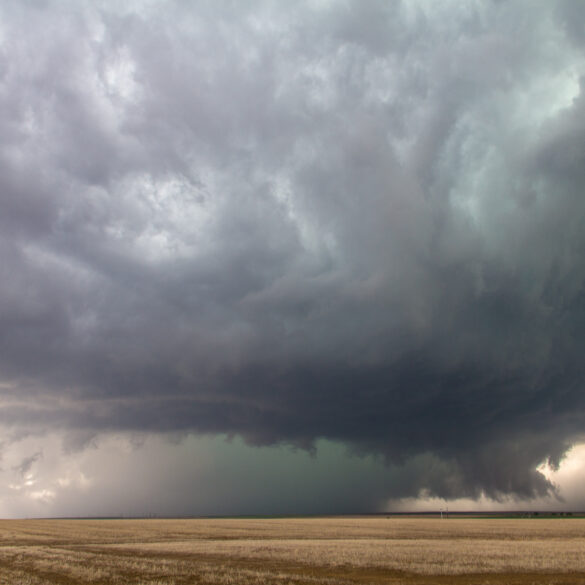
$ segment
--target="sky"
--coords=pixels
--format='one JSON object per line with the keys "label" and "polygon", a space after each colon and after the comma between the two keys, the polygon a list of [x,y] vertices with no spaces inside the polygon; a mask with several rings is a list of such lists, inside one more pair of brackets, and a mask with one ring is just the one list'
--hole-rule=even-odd
{"label": "sky", "polygon": [[585,3],[572,0],[395,0],[204,1],[0,0],[0,517],[348,513],[437,508],[585,509],[585,495],[577,488],[585,478],[585,138]]}

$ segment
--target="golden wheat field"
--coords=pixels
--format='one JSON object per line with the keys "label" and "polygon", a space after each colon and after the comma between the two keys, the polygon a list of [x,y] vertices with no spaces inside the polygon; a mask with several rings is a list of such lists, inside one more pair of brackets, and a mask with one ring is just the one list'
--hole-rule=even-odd
{"label": "golden wheat field", "polygon": [[480,518],[341,517],[335,518],[135,520],[0,520],[0,585],[134,584],[139,585],[228,584],[238,585],[291,584],[340,585],[389,583],[415,585],[424,584],[487,585],[492,584],[585,584],[585,519],[512,519]]}

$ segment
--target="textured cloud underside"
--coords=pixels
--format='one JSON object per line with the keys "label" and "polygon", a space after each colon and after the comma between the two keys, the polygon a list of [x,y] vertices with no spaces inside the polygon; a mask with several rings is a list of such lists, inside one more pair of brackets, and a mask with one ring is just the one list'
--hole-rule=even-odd
{"label": "textured cloud underside", "polygon": [[240,435],[251,444],[289,443],[309,448],[319,437],[348,444],[361,453],[380,453],[392,464],[427,456],[440,463],[411,482],[413,495],[422,488],[441,496],[536,496],[552,489],[536,466],[549,457],[554,464],[583,433],[585,422],[583,347],[585,340],[585,97],[583,93],[585,5],[575,2],[423,2],[271,3],[185,3],[168,1],[120,8],[109,2],[5,2],[0,14],[0,422],[22,432],[65,428],[73,434],[117,431],[221,433]]}

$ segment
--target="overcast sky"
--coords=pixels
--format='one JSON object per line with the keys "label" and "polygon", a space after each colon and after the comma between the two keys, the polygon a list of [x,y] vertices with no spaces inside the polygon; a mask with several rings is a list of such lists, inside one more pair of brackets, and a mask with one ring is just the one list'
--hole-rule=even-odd
{"label": "overcast sky", "polygon": [[576,0],[392,1],[166,1],[0,0],[0,515],[210,514],[374,511],[425,500],[576,507],[585,503],[571,486],[585,475],[580,447],[562,464],[568,449],[585,441],[585,3]]}

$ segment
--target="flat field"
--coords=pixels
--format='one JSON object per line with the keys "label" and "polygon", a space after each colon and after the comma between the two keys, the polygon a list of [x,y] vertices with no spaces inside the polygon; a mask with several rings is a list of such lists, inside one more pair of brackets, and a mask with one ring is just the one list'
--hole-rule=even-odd
{"label": "flat field", "polygon": [[585,519],[509,519],[483,518],[340,517],[334,518],[141,520],[0,520],[0,585],[134,584],[139,585],[230,584],[238,585],[291,584],[340,585],[387,583],[415,585],[446,584],[462,585],[531,584],[585,585]]}

